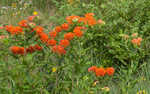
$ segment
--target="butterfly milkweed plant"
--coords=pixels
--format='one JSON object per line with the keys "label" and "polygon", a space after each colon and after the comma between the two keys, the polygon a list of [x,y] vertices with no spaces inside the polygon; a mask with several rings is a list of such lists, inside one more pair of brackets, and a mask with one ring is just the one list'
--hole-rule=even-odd
{"label": "butterfly milkweed plant", "polygon": [[[2,66],[6,68],[2,69],[4,72],[0,75],[4,77],[1,80],[2,92],[6,93],[10,92],[25,93],[30,93],[34,94],[41,91],[41,94],[47,94],[49,91],[53,94],[57,94],[63,92],[66,94],[75,90],[81,86],[85,89],[89,89],[82,84],[81,84],[80,80],[85,81],[82,83],[93,83],[94,79],[102,78],[100,76],[104,77],[105,73],[111,76],[114,74],[114,67],[104,69],[102,68],[95,67],[95,69],[92,67],[88,69],[86,65],[88,61],[91,57],[86,55],[87,49],[83,48],[83,46],[89,36],[90,32],[93,32],[94,28],[98,30],[105,24],[104,21],[95,19],[94,17],[95,13],[87,13],[82,16],[78,16],[74,15],[66,17],[65,21],[66,22],[56,26],[50,30],[48,28],[36,23],[39,17],[36,15],[30,16],[20,21],[15,25],[10,24],[2,26],[0,29],[3,37],[0,39],[5,47],[5,53],[3,53],[3,59]],[[92,80],[90,82],[90,76],[88,80],[84,80],[87,75],[86,74],[92,75],[87,72],[94,71],[96,74],[95,78],[91,77]]]}

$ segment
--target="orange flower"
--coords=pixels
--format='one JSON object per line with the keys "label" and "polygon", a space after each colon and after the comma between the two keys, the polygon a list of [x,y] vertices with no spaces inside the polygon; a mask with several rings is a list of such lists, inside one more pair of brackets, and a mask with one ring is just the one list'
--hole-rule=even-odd
{"label": "orange flower", "polygon": [[63,47],[59,45],[58,46],[58,53],[61,54],[66,54],[66,52],[64,48],[65,47]]}
{"label": "orange flower", "polygon": [[82,27],[75,27],[75,29],[73,31],[75,35],[75,36],[80,37],[84,34],[83,33],[81,30]]}
{"label": "orange flower", "polygon": [[79,23],[82,22],[86,25],[87,23],[87,19],[84,17],[80,17],[80,19],[78,21]]}
{"label": "orange flower", "polygon": [[70,32],[65,34],[64,35],[64,39],[71,40],[74,38],[74,33]]}
{"label": "orange flower", "polygon": [[88,72],[92,71],[95,72],[96,72],[97,67],[95,66],[91,66],[93,67],[88,68]]}
{"label": "orange flower", "polygon": [[55,53],[57,53],[57,45],[56,45],[52,47],[52,51]]}
{"label": "orange flower", "polygon": [[88,17],[88,25],[90,26],[92,26],[98,23],[96,21],[94,18],[90,18],[90,20]]}
{"label": "orange flower", "polygon": [[61,40],[60,43],[61,46],[65,47],[69,46],[70,43],[69,40],[63,39],[65,40]]}
{"label": "orange flower", "polygon": [[39,51],[43,50],[42,49],[42,47],[37,44],[35,46],[34,44],[34,49],[38,50]]}
{"label": "orange flower", "polygon": [[11,52],[14,54],[18,54],[19,50],[19,47],[17,46],[14,46],[10,47]]}
{"label": "orange flower", "polygon": [[22,56],[25,52],[24,47],[23,47],[14,46],[10,47],[10,49],[13,54],[22,54]]}
{"label": "orange flower", "polygon": [[81,18],[78,16],[70,16],[66,17],[66,19],[68,23],[69,24],[73,24],[73,21],[77,21]]}
{"label": "orange flower", "polygon": [[69,25],[66,23],[65,23],[61,25],[61,28],[64,30],[68,30],[69,29]]}
{"label": "orange flower", "polygon": [[62,29],[61,26],[56,26],[55,29],[56,32],[61,32]]}
{"label": "orange flower", "polygon": [[36,31],[36,34],[39,35],[44,32],[42,31],[44,30],[43,27],[39,26],[37,26],[32,30]]}
{"label": "orange flower", "polygon": [[49,33],[51,38],[55,38],[57,36],[57,32],[56,31],[52,31],[50,32]]}
{"label": "orange flower", "polygon": [[0,29],[4,29],[4,27],[2,26],[0,26]]}
{"label": "orange flower", "polygon": [[48,35],[44,33],[41,33],[40,36],[40,40],[45,43],[48,41]]}
{"label": "orange flower", "polygon": [[105,24],[105,22],[103,20],[99,19],[97,23],[101,24]]}
{"label": "orange flower", "polygon": [[93,25],[97,24],[97,22],[94,18],[93,15],[94,17],[94,13],[88,13],[84,15],[86,16],[85,17],[87,21],[89,26],[93,26]]}
{"label": "orange flower", "polygon": [[23,32],[23,30],[20,26],[16,26],[8,25],[7,27],[6,25],[6,30],[13,35],[15,34],[19,34],[19,33]]}
{"label": "orange flower", "polygon": [[28,19],[28,21],[33,21],[36,16],[29,16]]}
{"label": "orange flower", "polygon": [[49,40],[48,39],[47,45],[53,46],[56,45],[57,41],[53,39]]}
{"label": "orange flower", "polygon": [[96,71],[97,72],[95,72],[97,77],[102,76],[103,76],[107,73],[106,72],[104,68],[97,68]]}
{"label": "orange flower", "polygon": [[35,52],[35,47],[33,46],[28,46],[30,47],[26,48],[26,52],[28,53],[32,53]]}
{"label": "orange flower", "polygon": [[59,45],[56,45],[52,47],[52,50],[53,52],[61,55],[66,53],[65,49],[63,49],[65,48]]}
{"label": "orange flower", "polygon": [[106,68],[106,73],[110,76],[112,76],[114,74],[115,70],[113,67],[108,67],[110,68]]}
{"label": "orange flower", "polygon": [[14,26],[14,33],[19,34],[17,33],[23,32],[23,30],[20,26],[16,26],[15,28]]}
{"label": "orange flower", "polygon": [[20,25],[18,26],[24,27],[28,27],[27,21],[28,22],[27,20],[23,20],[18,23]]}
{"label": "orange flower", "polygon": [[22,55],[26,52],[25,51],[24,47],[20,47],[18,53]]}
{"label": "orange flower", "polygon": [[94,15],[94,13],[87,13],[86,12],[85,17],[93,17]]}
{"label": "orange flower", "polygon": [[133,39],[130,41],[134,44],[140,46],[142,39],[143,38],[138,37],[140,38]]}

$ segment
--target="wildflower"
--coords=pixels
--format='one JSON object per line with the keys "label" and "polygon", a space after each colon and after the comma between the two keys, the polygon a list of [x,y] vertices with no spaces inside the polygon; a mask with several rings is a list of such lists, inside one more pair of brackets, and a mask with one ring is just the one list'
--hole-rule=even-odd
{"label": "wildflower", "polygon": [[11,52],[14,54],[18,54],[19,50],[19,47],[17,46],[14,46],[10,47]]}
{"label": "wildflower", "polygon": [[47,45],[53,46],[56,45],[57,41],[53,39],[51,39],[47,41]]}
{"label": "wildflower", "polygon": [[6,30],[12,34],[12,35],[21,33],[22,31],[23,33],[23,29],[19,26],[15,26],[9,25],[7,27],[6,25]]}
{"label": "wildflower", "polygon": [[56,31],[52,31],[50,32],[49,33],[51,38],[55,38],[57,36],[57,32]]}
{"label": "wildflower", "polygon": [[33,21],[36,16],[29,16],[28,19],[28,21]]}
{"label": "wildflower", "polygon": [[94,15],[94,13],[87,13],[86,12],[85,17],[93,17]]}
{"label": "wildflower", "polygon": [[28,53],[32,53],[35,52],[36,48],[33,46],[28,46],[30,47],[26,48],[26,52]]}
{"label": "wildflower", "polygon": [[25,51],[24,47],[20,47],[18,53],[22,55],[26,52]]}
{"label": "wildflower", "polygon": [[61,25],[61,28],[64,30],[68,30],[69,29],[69,25],[66,23],[65,23]]}
{"label": "wildflower", "polygon": [[38,14],[37,10],[36,12],[35,10],[33,13],[34,16],[37,16]]}
{"label": "wildflower", "polygon": [[110,76],[112,76],[113,75],[115,71],[113,67],[108,67],[110,68],[106,68],[106,73]]}
{"label": "wildflower", "polygon": [[131,42],[136,45],[140,46],[142,40],[143,39],[139,37],[139,38],[132,39]]}
{"label": "wildflower", "polygon": [[103,20],[99,19],[97,23],[101,24],[105,24],[105,22]]}
{"label": "wildflower", "polygon": [[24,27],[28,27],[28,23],[27,25],[28,21],[27,20],[23,20],[18,23],[20,25],[18,26]]}
{"label": "wildflower", "polygon": [[56,45],[52,47],[52,51],[55,53],[57,53],[61,55],[61,54],[65,54],[66,52],[64,48],[65,47],[63,47],[59,45]]}
{"label": "wildflower", "polygon": [[91,19],[87,18],[89,19],[86,21],[88,21],[88,25],[91,26],[95,25],[97,23],[95,19],[93,18],[89,18]]}
{"label": "wildflower", "polygon": [[56,72],[57,70],[56,66],[55,68],[54,66],[52,69],[52,72]]}
{"label": "wildflower", "polygon": [[108,92],[110,91],[110,88],[109,87],[105,87],[100,89],[103,91]]}
{"label": "wildflower", "polygon": [[89,26],[93,26],[93,25],[97,24],[97,22],[94,18],[93,15],[94,17],[94,13],[89,13],[85,14],[85,17]]}
{"label": "wildflower", "polygon": [[56,32],[61,32],[62,29],[61,26],[56,26],[55,29]]}
{"label": "wildflower", "polygon": [[81,30],[82,27],[75,27],[75,29],[73,31],[75,35],[75,36],[80,37],[84,34],[83,33]]}
{"label": "wildflower", "polygon": [[14,33],[18,34],[19,33],[23,32],[23,28],[19,27],[21,26],[17,26],[15,27],[14,28]]}
{"label": "wildflower", "polygon": [[6,31],[10,32],[11,34],[13,32],[14,28],[12,25],[6,25],[5,27]]}
{"label": "wildflower", "polygon": [[48,35],[45,33],[41,33],[40,36],[40,40],[45,43],[48,41]]}
{"label": "wildflower", "polygon": [[42,50],[42,47],[37,44],[35,46],[34,44],[34,49],[40,51]]}
{"label": "wildflower", "polygon": [[87,22],[87,19],[84,17],[80,17],[78,21],[79,23],[83,22],[86,26]]}
{"label": "wildflower", "polygon": [[55,53],[57,53],[57,45],[56,45],[52,47],[52,51]]}
{"label": "wildflower", "polygon": [[37,36],[38,35],[42,34],[44,29],[42,28],[44,27],[38,26],[37,26],[32,30],[36,31]]}
{"label": "wildflower", "polygon": [[25,52],[24,47],[23,47],[14,46],[10,47],[11,52],[14,54],[19,54],[23,55]]}
{"label": "wildflower", "polygon": [[97,67],[95,66],[91,66],[93,67],[88,68],[88,72],[92,71],[95,72],[96,72]]}
{"label": "wildflower", "polygon": [[64,48],[65,47],[63,47],[59,45],[58,46],[58,53],[61,54],[66,54],[66,52]]}
{"label": "wildflower", "polygon": [[106,72],[104,68],[97,68],[96,71],[97,72],[95,72],[97,77],[102,76],[103,76],[107,73]]}
{"label": "wildflower", "polygon": [[69,24],[73,24],[73,22],[79,22],[77,21],[81,18],[78,16],[69,16],[67,17],[66,18],[66,19],[68,23]]}
{"label": "wildflower", "polygon": [[70,32],[65,34],[64,35],[64,39],[71,40],[74,38],[74,33]]}
{"label": "wildflower", "polygon": [[2,26],[0,26],[0,29],[4,29],[4,27]]}
{"label": "wildflower", "polygon": [[70,43],[69,40],[63,39],[65,40],[61,40],[60,43],[61,46],[65,47],[69,46]]}

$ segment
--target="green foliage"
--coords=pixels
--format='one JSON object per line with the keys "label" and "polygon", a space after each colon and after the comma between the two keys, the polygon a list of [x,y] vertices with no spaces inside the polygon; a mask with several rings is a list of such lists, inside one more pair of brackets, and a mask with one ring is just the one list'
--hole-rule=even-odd
{"label": "green foliage", "polygon": [[[0,93],[5,94],[135,94],[140,91],[145,90],[146,94],[150,93],[149,85],[150,81],[149,75],[150,75],[149,67],[150,49],[149,51],[150,39],[149,34],[150,28],[150,1],[148,0],[106,0],[38,0],[31,0],[31,2],[26,1],[14,0],[0,0],[0,7],[5,5],[6,9],[0,9],[0,24],[4,25],[12,23],[16,25],[22,18],[26,18],[26,15],[32,15],[33,11],[37,11],[38,16],[41,21],[36,21],[38,26],[39,24],[45,28],[44,32],[47,33],[52,30],[54,26],[60,25],[65,22],[66,16],[75,15],[84,16],[85,13],[94,13],[94,16],[97,20],[100,19],[106,23],[98,24],[94,26],[86,26],[87,30],[82,38],[78,39],[74,39],[70,46],[65,50],[68,50],[67,54],[62,56],[55,54],[46,46],[33,36],[35,34],[27,33],[34,28],[30,28],[30,30],[24,29],[26,38],[22,37],[15,36],[15,39],[13,39],[14,36],[0,40]],[[31,44],[35,44],[37,43],[44,48],[42,52],[37,52],[23,56],[21,55],[16,56],[11,53],[9,48],[13,45],[17,45],[27,47]],[[97,77],[92,73],[88,73],[88,68],[94,65],[100,67],[115,67],[115,72],[114,76]],[[142,38],[140,45],[132,43],[132,40],[138,38]],[[0,29],[0,35],[9,35],[5,31]],[[63,31],[59,36],[60,40],[67,31]],[[15,42],[14,40],[17,39],[21,41]],[[68,31],[72,32],[73,28]],[[24,41],[27,37],[28,41]],[[111,89],[107,90],[104,89]]]}

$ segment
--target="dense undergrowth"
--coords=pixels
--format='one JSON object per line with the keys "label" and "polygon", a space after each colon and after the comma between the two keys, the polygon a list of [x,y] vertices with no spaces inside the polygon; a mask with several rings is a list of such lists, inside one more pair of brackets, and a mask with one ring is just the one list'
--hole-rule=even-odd
{"label": "dense undergrowth", "polygon": [[149,94],[150,92],[149,87],[150,79],[149,77],[150,73],[149,69],[150,45],[149,39],[150,25],[150,1],[148,0],[100,0],[49,0],[9,0],[1,0],[0,3],[0,50],[0,93],[5,94]]}

